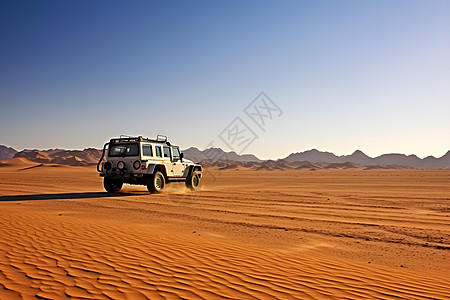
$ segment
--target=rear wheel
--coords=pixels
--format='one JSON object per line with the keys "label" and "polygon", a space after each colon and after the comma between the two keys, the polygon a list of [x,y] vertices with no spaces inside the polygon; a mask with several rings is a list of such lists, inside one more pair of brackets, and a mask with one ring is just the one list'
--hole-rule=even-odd
{"label": "rear wheel", "polygon": [[123,185],[123,182],[109,178],[105,177],[103,182],[105,190],[109,193],[115,193],[119,192]]}
{"label": "rear wheel", "polygon": [[200,184],[200,177],[198,173],[194,172],[193,172],[191,176],[186,180],[186,186],[191,189],[193,190],[197,190]]}
{"label": "rear wheel", "polygon": [[148,184],[147,183],[147,188],[150,193],[159,193],[164,189],[165,185],[165,181],[164,176],[160,171],[156,171],[153,175]]}

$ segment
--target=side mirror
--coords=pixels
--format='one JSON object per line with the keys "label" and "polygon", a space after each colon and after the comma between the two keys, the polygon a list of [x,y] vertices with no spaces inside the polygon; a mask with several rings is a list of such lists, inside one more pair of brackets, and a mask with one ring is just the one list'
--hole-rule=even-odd
{"label": "side mirror", "polygon": [[180,153],[180,159],[183,160],[184,156],[184,154],[182,153]]}

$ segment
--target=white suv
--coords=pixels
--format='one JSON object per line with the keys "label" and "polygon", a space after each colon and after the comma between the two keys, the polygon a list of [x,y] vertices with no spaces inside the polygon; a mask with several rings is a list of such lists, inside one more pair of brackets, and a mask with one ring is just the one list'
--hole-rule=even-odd
{"label": "white suv", "polygon": [[[186,186],[194,190],[199,187],[202,169],[201,165],[195,164],[189,160],[183,158],[183,153],[181,153],[178,146],[172,145],[167,141],[167,137],[158,135],[156,140],[141,137],[127,137],[114,138],[104,145],[102,156],[97,165],[97,169],[101,177],[104,177],[104,187],[107,192],[112,193],[119,192],[124,183],[131,184],[146,185],[150,193],[157,193],[162,191],[168,182],[179,181],[185,182]],[[102,162],[105,157],[106,161]]]}

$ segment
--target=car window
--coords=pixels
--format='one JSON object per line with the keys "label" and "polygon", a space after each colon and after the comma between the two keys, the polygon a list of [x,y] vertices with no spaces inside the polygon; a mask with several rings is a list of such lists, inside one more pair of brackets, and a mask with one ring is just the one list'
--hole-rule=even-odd
{"label": "car window", "polygon": [[164,148],[164,157],[165,157],[169,158],[170,156],[170,148],[166,146],[164,146],[163,150]]}
{"label": "car window", "polygon": [[156,156],[158,157],[162,157],[162,153],[161,148],[160,146],[155,146],[156,152]]}
{"label": "car window", "polygon": [[113,144],[109,146],[109,153],[108,153],[110,157],[117,157],[134,156],[138,156],[139,154],[139,147],[137,143],[134,143],[130,144]]}
{"label": "car window", "polygon": [[179,148],[177,147],[172,147],[172,154],[174,158],[179,158],[180,156]]}
{"label": "car window", "polygon": [[143,152],[143,156],[153,156],[152,150],[152,146],[150,145],[143,145],[142,148]]}

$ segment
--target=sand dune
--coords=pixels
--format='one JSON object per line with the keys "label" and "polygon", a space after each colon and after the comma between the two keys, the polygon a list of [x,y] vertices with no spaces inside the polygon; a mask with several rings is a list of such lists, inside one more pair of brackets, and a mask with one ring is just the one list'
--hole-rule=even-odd
{"label": "sand dune", "polygon": [[35,162],[34,162],[28,159],[20,157],[16,157],[18,158],[14,158],[6,160],[0,161],[0,167],[8,167],[17,168],[31,166],[35,166],[40,164]]}
{"label": "sand dune", "polygon": [[41,167],[46,168],[44,167],[49,167],[53,168],[57,167],[60,168],[69,167],[69,166],[56,163],[40,163],[21,157],[17,157],[11,159],[0,161],[0,167],[7,167],[7,168],[12,170],[13,171],[22,171],[34,168]]}
{"label": "sand dune", "polygon": [[19,163],[0,168],[0,299],[68,298],[91,299],[316,299],[324,298],[345,299],[403,298],[408,299],[450,299],[449,274],[450,225],[448,221],[449,171],[338,170],[294,171],[212,170],[206,172],[203,190],[193,195],[181,185],[173,185],[165,194],[149,195],[143,187],[127,186],[122,194],[110,195],[102,192],[101,182],[93,168],[79,167],[53,168],[45,165],[24,170]]}

